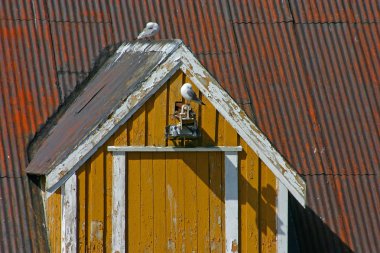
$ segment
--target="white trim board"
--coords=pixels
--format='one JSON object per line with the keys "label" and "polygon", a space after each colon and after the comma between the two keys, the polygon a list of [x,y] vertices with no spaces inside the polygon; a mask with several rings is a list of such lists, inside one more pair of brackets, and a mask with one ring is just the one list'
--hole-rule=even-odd
{"label": "white trim board", "polygon": [[240,146],[224,146],[202,147],[168,147],[148,146],[108,146],[108,151],[117,152],[223,152],[242,151],[242,147]]}
{"label": "white trim board", "polygon": [[[46,176],[46,189],[51,192],[54,191],[68,179],[66,175],[74,173],[88,158],[92,156],[99,147],[104,144],[106,140],[140,108],[169,78],[179,67],[183,71],[218,111],[231,125],[237,132],[274,174],[278,178],[301,205],[305,206],[306,200],[306,185],[304,181],[290,165],[272,145],[266,137],[239,106],[208,72],[199,62],[186,46],[182,44],[172,52],[166,61],[161,64],[143,84],[140,89],[136,90],[97,131],[90,135],[77,146],[70,155]],[[133,51],[146,50],[144,46],[138,47],[134,46]],[[128,52],[128,44],[122,51],[124,53]]]}

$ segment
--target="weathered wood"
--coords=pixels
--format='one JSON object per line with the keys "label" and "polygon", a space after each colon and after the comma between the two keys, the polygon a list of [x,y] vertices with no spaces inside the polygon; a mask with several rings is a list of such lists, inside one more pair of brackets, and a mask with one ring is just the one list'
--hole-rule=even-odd
{"label": "weathered wood", "polygon": [[226,253],[238,252],[238,247],[239,241],[238,236],[239,232],[238,207],[238,152],[226,152],[225,155],[225,226],[226,248]]}
{"label": "weathered wood", "polygon": [[125,238],[126,233],[125,228],[125,223],[126,205],[125,200],[126,188],[125,184],[126,172],[126,158],[124,152],[113,152],[113,160],[112,193],[112,252],[125,252],[126,247]]}
{"label": "weathered wood", "polygon": [[61,233],[62,237],[61,246],[61,252],[76,253],[77,251],[77,178],[75,174],[67,180],[62,188],[62,206]]}

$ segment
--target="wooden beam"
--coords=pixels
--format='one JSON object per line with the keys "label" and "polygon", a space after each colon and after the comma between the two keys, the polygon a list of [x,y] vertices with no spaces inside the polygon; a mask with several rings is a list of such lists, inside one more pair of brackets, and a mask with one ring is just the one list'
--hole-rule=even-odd
{"label": "wooden beam", "polygon": [[242,147],[240,146],[222,146],[200,147],[169,147],[147,146],[110,146],[109,145],[108,150],[109,151],[116,152],[114,151],[123,152],[233,152],[242,151]]}
{"label": "wooden beam", "polygon": [[238,216],[238,153],[235,151],[225,152],[225,227],[226,249],[226,253],[238,252],[238,245],[239,241],[238,236],[239,230],[238,223],[239,225]]}
{"label": "wooden beam", "polygon": [[68,179],[62,187],[62,203],[61,236],[62,234],[61,243],[61,252],[77,252],[77,178],[75,174]]}
{"label": "wooden beam", "polygon": [[277,252],[280,253],[287,253],[288,251],[288,190],[286,187],[281,181],[277,180],[278,184],[277,203]]}
{"label": "wooden beam", "polygon": [[121,152],[115,151],[113,154],[113,170],[112,177],[113,175],[112,194],[112,252],[125,252],[126,246],[126,233],[125,229],[126,205],[126,159],[125,152]]}

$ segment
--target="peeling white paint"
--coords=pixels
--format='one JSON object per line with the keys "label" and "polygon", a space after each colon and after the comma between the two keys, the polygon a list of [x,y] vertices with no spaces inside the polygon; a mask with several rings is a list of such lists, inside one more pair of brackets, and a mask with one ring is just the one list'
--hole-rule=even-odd
{"label": "peeling white paint", "polygon": [[125,196],[126,192],[126,157],[124,152],[113,152],[113,160],[112,183],[113,181],[112,190],[112,252],[125,252],[126,245],[125,244],[126,226],[126,222],[125,218],[126,214],[126,200]]}
{"label": "peeling white paint", "polygon": [[61,230],[61,248],[62,252],[76,252],[77,248],[77,187],[77,179],[76,175],[72,175],[66,182],[63,187],[61,196],[62,200],[62,207]]}

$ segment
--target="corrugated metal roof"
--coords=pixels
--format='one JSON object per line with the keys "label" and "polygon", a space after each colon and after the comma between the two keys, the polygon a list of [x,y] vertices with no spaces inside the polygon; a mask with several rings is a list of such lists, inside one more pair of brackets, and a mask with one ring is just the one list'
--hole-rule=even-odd
{"label": "corrugated metal roof", "polygon": [[[157,38],[178,38],[184,41],[216,78],[257,123],[284,156],[308,181],[309,210],[291,208],[299,211],[295,218],[300,250],[309,252],[368,251],[380,251],[377,236],[380,183],[378,172],[380,157],[380,107],[379,70],[380,6],[377,0],[355,1],[264,0],[246,1],[137,1],[107,0],[87,1],[0,0],[0,114],[1,141],[0,146],[0,177],[21,177],[27,163],[26,146],[41,126],[102,60],[117,43],[135,38],[148,20],[157,21],[162,28]],[[1,233],[6,234],[19,224],[25,224],[29,211],[20,200],[13,210],[20,210],[14,220],[1,224]],[[12,242],[0,241],[0,251],[12,251]],[[11,184],[2,184],[3,200],[11,191]],[[12,216],[11,209],[1,209],[0,218]],[[34,225],[28,227],[32,237],[37,229]],[[27,195],[31,193],[23,185],[19,185]],[[25,242],[26,247],[33,247],[31,242]]]}
{"label": "corrugated metal roof", "polygon": [[343,22],[354,23],[365,23],[380,22],[380,5],[378,0],[364,0],[358,1],[336,0],[321,0],[317,1],[305,0],[289,0],[289,3],[292,9],[293,18],[296,23],[339,23]]}
{"label": "corrugated metal roof", "polygon": [[227,0],[231,11],[231,21],[234,23],[269,23],[288,22],[293,20],[292,14],[290,8],[288,1],[278,0],[260,0],[256,1],[242,0]]}

